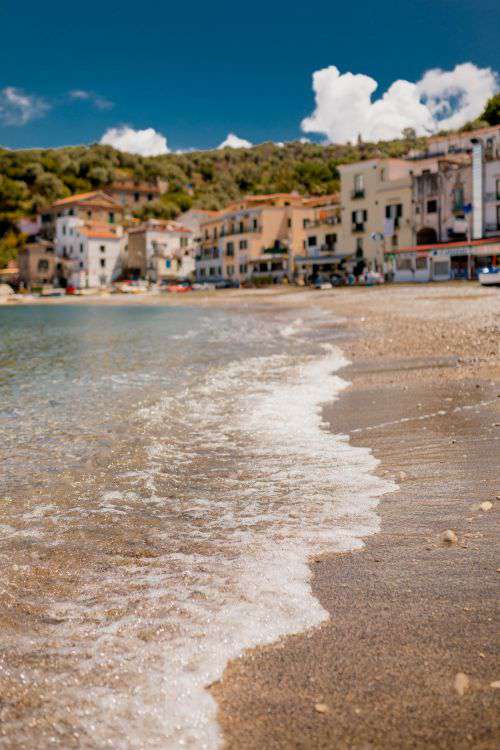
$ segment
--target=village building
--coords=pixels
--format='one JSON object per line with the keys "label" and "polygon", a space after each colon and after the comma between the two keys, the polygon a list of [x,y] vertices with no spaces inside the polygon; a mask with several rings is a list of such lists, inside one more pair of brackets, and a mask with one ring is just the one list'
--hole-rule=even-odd
{"label": "village building", "polygon": [[447,281],[454,278],[471,279],[476,278],[479,271],[484,267],[494,266],[500,264],[500,236],[499,238],[471,240],[438,244],[424,245],[417,245],[394,250],[386,255],[386,268],[390,280],[397,282],[414,282]]}
{"label": "village building", "polygon": [[52,205],[44,209],[41,216],[41,233],[48,239],[53,239],[55,234],[56,220],[63,217],[74,217],[88,222],[113,225],[122,223],[124,214],[124,208],[104,191],[99,190],[86,193],[78,194],[55,201]]}
{"label": "village building", "polygon": [[58,286],[61,280],[65,278],[66,272],[66,265],[63,259],[56,255],[53,242],[41,239],[28,243],[20,249],[18,254],[19,274],[20,284],[30,291],[47,285],[52,286]]}
{"label": "village building", "polygon": [[122,225],[100,224],[96,222],[86,222],[75,216],[64,216],[56,219],[56,229],[54,243],[56,256],[66,262],[65,284],[79,289],[107,287],[120,276],[122,269],[122,257],[125,240]]}
{"label": "village building", "polygon": [[413,185],[413,219],[415,238],[415,244],[421,245],[464,240],[470,235],[470,208],[472,201],[472,179],[471,156],[463,152],[442,157],[430,157],[412,163]]}
{"label": "village building", "polygon": [[13,287],[17,287],[20,280],[20,269],[17,260],[12,259],[7,262],[7,266],[3,268],[0,268],[0,284],[7,284]]}
{"label": "village building", "polygon": [[302,253],[294,256],[294,280],[300,284],[312,281],[319,276],[330,277],[335,274],[343,275],[352,267],[353,263],[348,263],[354,256],[350,256],[342,252],[342,233],[340,199],[338,195],[327,196],[327,201],[320,199],[311,199],[311,204],[315,211],[313,217],[304,219],[304,237]]}
{"label": "village building", "polygon": [[303,255],[307,243],[309,224],[314,221],[317,204],[329,204],[331,196],[315,199],[305,198],[297,193],[279,193],[266,195],[248,196],[229,205],[224,209],[200,224],[201,238],[197,258],[197,280],[202,281],[215,281],[225,279],[240,283],[251,280],[279,282],[285,279],[292,280],[295,272],[295,257]]}
{"label": "village building", "polygon": [[129,229],[128,240],[124,254],[124,269],[126,274],[134,278],[144,278],[153,283],[159,283],[164,280],[171,280],[193,278],[195,269],[194,248],[192,238],[193,232],[179,222],[155,219],[151,219]]}
{"label": "village building", "polygon": [[341,177],[342,247],[345,255],[353,255],[357,261],[356,273],[361,273],[364,268],[382,271],[385,251],[413,243],[412,212],[412,177],[409,163],[403,159],[377,158],[360,162],[339,165]]}
{"label": "village building", "polygon": [[131,179],[124,178],[116,180],[109,186],[104,189],[105,193],[109,195],[114,201],[130,211],[138,211],[149,204],[159,199],[162,194],[167,191],[168,183],[162,180],[138,181]]}

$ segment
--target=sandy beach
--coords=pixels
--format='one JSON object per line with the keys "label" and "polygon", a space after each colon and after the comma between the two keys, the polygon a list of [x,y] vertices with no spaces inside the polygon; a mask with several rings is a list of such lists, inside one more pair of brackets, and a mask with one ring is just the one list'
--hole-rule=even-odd
{"label": "sandy beach", "polygon": [[[500,503],[500,372],[499,345],[500,295],[497,290],[457,284],[333,290],[324,292],[290,289],[134,297],[54,298],[39,301],[40,305],[175,305],[254,311],[263,321],[268,311],[292,311],[299,321],[303,311],[320,310],[323,334],[340,347],[351,363],[337,374],[351,383],[333,404],[324,405],[323,419],[333,433],[348,435],[352,445],[371,449],[380,462],[375,473],[397,483],[399,490],[385,496],[377,507],[382,531],[367,538],[365,548],[354,552],[314,557],[310,561],[312,593],[330,616],[321,626],[284,638],[269,646],[255,648],[229,663],[222,678],[209,688],[218,705],[218,719],[226,748],[491,748],[499,746],[497,599],[499,571],[497,538]],[[93,549],[84,550],[82,572],[67,578],[74,549],[69,547],[68,558],[48,556],[47,578],[36,580],[24,605],[8,598],[2,621],[13,644],[25,622],[24,655],[7,648],[0,657],[4,668],[0,747],[27,747],[36,738],[38,747],[101,747],[97,741],[77,727],[72,716],[63,719],[57,700],[57,686],[66,684],[68,673],[76,686],[71,651],[57,651],[65,623],[51,614],[52,598],[67,599],[85,586],[84,570],[123,568],[123,555],[133,555],[132,562],[155,563],[143,534],[124,527],[123,533],[105,540],[106,567]],[[39,684],[22,682],[22,665],[38,669]],[[55,648],[46,659],[38,648],[43,637]],[[448,529],[457,534],[455,543],[445,543],[441,535]],[[11,741],[20,726],[22,742]],[[154,626],[143,640],[159,632]],[[114,610],[105,610],[111,624]],[[157,522],[151,517],[149,535]],[[103,450],[103,473],[108,458]],[[135,617],[132,603],[127,618]],[[42,605],[34,603],[40,591]]]}
{"label": "sandy beach", "polygon": [[[340,374],[353,383],[337,402],[324,410],[332,431],[348,434],[353,445],[370,446],[380,461],[379,474],[395,478],[401,489],[382,500],[379,509],[382,532],[370,538],[362,551],[311,561],[312,589],[332,620],[318,629],[286,639],[272,647],[254,651],[228,666],[223,681],[213,687],[228,748],[472,748],[496,748],[500,738],[498,720],[498,515],[500,508],[500,473],[499,294],[468,285],[436,286],[334,292],[318,301],[346,320],[346,339],[341,346],[353,363]],[[444,544],[440,535],[449,528],[457,534],[458,544]],[[493,503],[490,510],[479,509],[482,502]]]}

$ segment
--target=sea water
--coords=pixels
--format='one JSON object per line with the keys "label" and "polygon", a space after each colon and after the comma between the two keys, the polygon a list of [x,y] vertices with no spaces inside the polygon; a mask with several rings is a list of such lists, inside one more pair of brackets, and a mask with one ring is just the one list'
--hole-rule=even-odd
{"label": "sea water", "polygon": [[377,500],[393,487],[373,474],[377,463],[368,448],[351,447],[347,436],[335,434],[322,422],[322,406],[338,398],[347,384],[336,373],[346,362],[337,343],[335,321],[314,310],[299,313],[159,306],[101,305],[0,307],[0,444],[2,475],[0,519],[3,600],[11,615],[2,653],[11,678],[42,699],[43,717],[28,708],[23,722],[6,725],[14,746],[67,747],[70,736],[79,748],[216,748],[222,744],[215,704],[207,687],[222,676],[226,663],[251,648],[322,623],[328,615],[311,593],[308,560],[312,555],[358,548],[363,537],[378,530]]}

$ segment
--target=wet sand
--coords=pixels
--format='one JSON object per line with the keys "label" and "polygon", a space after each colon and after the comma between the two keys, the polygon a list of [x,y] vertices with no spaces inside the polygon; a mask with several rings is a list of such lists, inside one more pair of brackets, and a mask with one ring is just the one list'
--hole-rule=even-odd
{"label": "wet sand", "polygon": [[[472,285],[354,291],[353,295],[330,293],[317,303],[345,317],[347,337],[343,348],[353,363],[340,374],[353,384],[324,414],[334,432],[349,434],[352,444],[371,447],[380,461],[379,474],[396,478],[401,490],[384,498],[379,507],[382,532],[368,539],[362,551],[311,561],[313,591],[330,615],[330,621],[316,630],[290,637],[273,646],[255,650],[228,666],[223,680],[211,688],[220,708],[219,718],[228,748],[494,748],[500,743],[499,690],[490,685],[500,679],[497,614],[499,570],[498,545],[500,498],[500,397],[497,322],[500,296],[484,295]],[[447,528],[456,531],[458,544],[444,545],[441,535]],[[464,694],[459,687],[459,672],[467,676]],[[492,501],[491,510],[478,509],[483,501]]]}

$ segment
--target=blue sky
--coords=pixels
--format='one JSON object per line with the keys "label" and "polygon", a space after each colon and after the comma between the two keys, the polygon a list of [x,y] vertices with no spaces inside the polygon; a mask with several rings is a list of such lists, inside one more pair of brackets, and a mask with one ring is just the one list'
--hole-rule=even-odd
{"label": "blue sky", "polygon": [[[106,130],[125,124],[135,129],[151,128],[167,137],[169,149],[208,148],[218,145],[231,132],[252,142],[291,140],[304,136],[300,121],[314,113],[313,72],[335,65],[341,73],[365,74],[378,82],[377,98],[398,78],[417,83],[429,68],[454,69],[457,64],[471,62],[479,68],[500,69],[499,39],[500,3],[496,0],[393,0],[302,3],[255,0],[251,3],[207,2],[107,2],[88,0],[87,4],[4,0],[0,6],[0,90],[28,97],[36,109],[25,109],[24,124],[9,114],[9,102],[0,105],[0,144],[13,148],[97,142]],[[317,125],[321,115],[307,135],[315,140],[334,139],[337,132],[335,124]]]}

